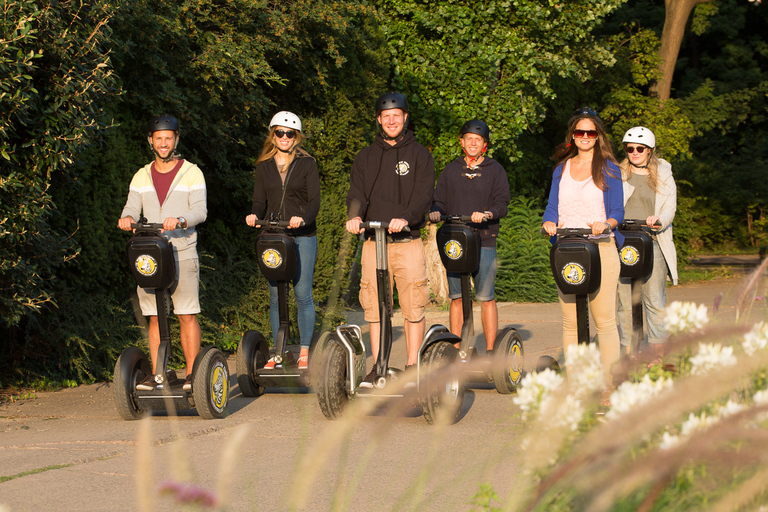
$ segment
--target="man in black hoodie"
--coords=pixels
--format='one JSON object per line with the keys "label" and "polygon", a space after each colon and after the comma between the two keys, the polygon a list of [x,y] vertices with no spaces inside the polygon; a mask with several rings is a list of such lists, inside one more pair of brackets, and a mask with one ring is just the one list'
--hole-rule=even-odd
{"label": "man in black hoodie", "polygon": [[[375,142],[358,153],[351,168],[350,187],[347,197],[348,219],[345,229],[354,234],[361,234],[360,224],[363,220],[389,222],[388,265],[391,279],[395,281],[404,318],[407,355],[407,367],[417,363],[418,351],[425,329],[424,309],[429,296],[424,250],[419,231],[425,224],[425,216],[431,207],[435,175],[433,158],[429,151],[417,142],[413,133],[407,130],[409,111],[407,101],[400,93],[386,93],[377,99],[375,111],[382,132],[377,134]],[[380,327],[376,278],[375,245],[371,234],[367,233],[362,253],[362,273],[360,289],[360,302],[365,312],[365,319],[369,322],[371,347],[375,359],[378,354]],[[372,388],[375,371],[375,365],[361,385]],[[410,226],[410,233],[403,233],[402,228]]]}

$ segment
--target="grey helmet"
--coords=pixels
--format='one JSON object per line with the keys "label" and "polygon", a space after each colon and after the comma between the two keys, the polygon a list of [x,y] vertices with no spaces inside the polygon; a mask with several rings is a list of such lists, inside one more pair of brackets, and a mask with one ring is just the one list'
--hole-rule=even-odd
{"label": "grey helmet", "polygon": [[375,109],[375,113],[377,117],[382,111],[392,109],[400,109],[409,114],[408,102],[403,94],[394,92],[389,92],[382,95],[376,100]]}
{"label": "grey helmet", "polygon": [[179,123],[176,118],[168,114],[164,114],[153,117],[148,124],[148,131],[149,135],[157,131],[168,130],[175,131],[178,135],[179,129]]}
{"label": "grey helmet", "polygon": [[486,143],[489,142],[490,134],[490,130],[487,124],[481,120],[475,119],[466,122],[462,127],[460,133],[460,137],[463,137],[466,133],[470,133],[479,135],[483,138]]}

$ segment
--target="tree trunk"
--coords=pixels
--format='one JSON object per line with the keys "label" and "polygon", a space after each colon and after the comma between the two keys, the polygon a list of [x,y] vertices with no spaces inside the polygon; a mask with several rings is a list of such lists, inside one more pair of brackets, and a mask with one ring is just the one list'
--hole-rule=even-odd
{"label": "tree trunk", "polygon": [[692,10],[696,4],[710,2],[714,0],[665,0],[665,21],[662,34],[659,55],[661,59],[660,68],[661,76],[657,82],[651,86],[650,95],[658,98],[663,101],[670,98],[672,78],[688,19]]}
{"label": "tree trunk", "polygon": [[425,245],[427,276],[429,280],[430,289],[434,299],[439,303],[444,305],[448,300],[448,288],[446,274],[440,258],[437,246],[436,239],[437,224],[431,222],[427,224],[427,238]]}

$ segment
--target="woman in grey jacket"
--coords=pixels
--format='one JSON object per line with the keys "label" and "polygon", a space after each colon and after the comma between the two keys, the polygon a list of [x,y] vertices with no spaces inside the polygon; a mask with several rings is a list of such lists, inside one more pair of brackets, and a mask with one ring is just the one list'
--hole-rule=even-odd
{"label": "woman in grey jacket", "polygon": [[[621,164],[625,206],[625,219],[645,219],[648,226],[660,222],[660,227],[649,230],[653,240],[654,264],[652,274],[642,283],[641,290],[643,307],[645,311],[648,339],[655,357],[649,366],[660,363],[664,353],[664,342],[667,336],[664,326],[666,303],[666,277],[669,276],[675,286],[678,282],[676,251],[673,240],[672,225],[676,210],[676,187],[669,162],[655,155],[656,140],[652,131],[644,127],[634,127],[626,132],[623,139],[624,148],[628,157]],[[632,302],[631,279],[621,277],[618,288],[618,324],[622,347],[629,353],[633,331],[632,324]]]}

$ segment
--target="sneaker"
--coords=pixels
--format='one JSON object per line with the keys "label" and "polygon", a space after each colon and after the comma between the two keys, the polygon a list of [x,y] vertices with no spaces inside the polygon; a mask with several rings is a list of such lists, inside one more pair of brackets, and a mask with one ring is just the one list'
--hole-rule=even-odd
{"label": "sneaker", "polygon": [[369,388],[373,388],[374,386],[374,382],[376,375],[376,371],[375,364],[369,373],[363,380],[360,385],[360,387]]}
{"label": "sneaker", "polygon": [[411,365],[406,365],[404,369],[403,375],[407,380],[404,386],[404,390],[412,389],[416,387],[416,380],[415,382],[416,376],[417,367],[416,363]]}
{"label": "sneaker", "polygon": [[264,367],[264,369],[274,369],[276,363],[274,357],[271,357],[267,362]]}
{"label": "sneaker", "polygon": [[192,374],[190,373],[186,375],[185,381],[182,387],[183,391],[191,391],[192,389]]}
{"label": "sneaker", "polygon": [[302,350],[299,357],[298,362],[298,368],[299,370],[303,370],[308,369],[308,350]]}
{"label": "sneaker", "polygon": [[136,385],[136,389],[142,391],[151,391],[155,389],[156,382],[155,381],[155,376],[152,374],[150,374],[142,381]]}

